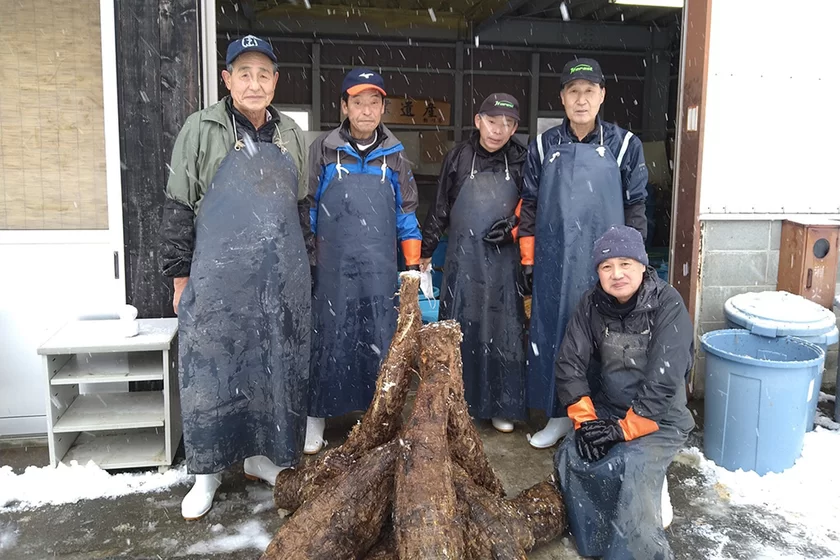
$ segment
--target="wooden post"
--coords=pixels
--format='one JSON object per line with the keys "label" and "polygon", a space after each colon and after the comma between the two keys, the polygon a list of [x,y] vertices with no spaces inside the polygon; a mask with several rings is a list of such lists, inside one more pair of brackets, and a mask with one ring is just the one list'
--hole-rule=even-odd
{"label": "wooden post", "polygon": [[709,38],[712,0],[687,0],[686,11],[683,25],[682,80],[679,105],[680,109],[678,132],[677,171],[672,215],[673,221],[670,249],[670,281],[683,298],[691,317],[694,318],[699,282],[699,247],[700,243],[699,204],[707,77],[708,73]]}
{"label": "wooden post", "polygon": [[117,49],[117,72],[120,124],[120,154],[122,165],[123,211],[125,239],[127,301],[138,308],[140,317],[149,318],[173,316],[171,301],[172,292],[171,283],[160,273],[158,232],[171,153],[177,134],[189,114],[199,109],[200,77],[197,0],[116,0]]}

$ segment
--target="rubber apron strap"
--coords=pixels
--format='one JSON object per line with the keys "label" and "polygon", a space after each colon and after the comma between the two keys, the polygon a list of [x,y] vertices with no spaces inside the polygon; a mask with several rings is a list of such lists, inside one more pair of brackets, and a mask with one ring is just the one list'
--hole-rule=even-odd
{"label": "rubber apron strap", "polygon": [[[471,166],[470,179],[474,179],[477,172],[475,168],[476,155],[474,152],[472,159]],[[509,167],[507,155],[503,153],[505,164],[505,180],[509,182],[510,178]]]}

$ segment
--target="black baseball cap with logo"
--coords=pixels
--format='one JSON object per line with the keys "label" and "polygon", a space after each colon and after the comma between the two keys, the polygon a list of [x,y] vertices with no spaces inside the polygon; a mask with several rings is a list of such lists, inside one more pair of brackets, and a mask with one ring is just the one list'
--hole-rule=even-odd
{"label": "black baseball cap with logo", "polygon": [[580,58],[570,61],[565,65],[561,74],[561,86],[565,87],[570,81],[581,79],[604,86],[605,84],[605,77],[598,62],[593,59],[585,58]]}
{"label": "black baseball cap with logo", "polygon": [[517,100],[514,96],[504,93],[493,93],[486,98],[482,103],[479,109],[479,114],[483,114],[489,116],[505,116],[513,119],[518,122],[520,120],[519,111],[519,104]]}

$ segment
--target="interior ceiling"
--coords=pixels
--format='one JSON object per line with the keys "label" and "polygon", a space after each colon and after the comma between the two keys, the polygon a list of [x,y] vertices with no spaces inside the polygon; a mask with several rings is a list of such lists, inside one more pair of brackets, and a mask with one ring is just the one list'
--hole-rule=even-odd
{"label": "interior ceiling", "polygon": [[455,20],[470,22],[475,26],[489,25],[501,18],[532,18],[580,21],[626,22],[641,25],[652,25],[664,27],[679,23],[682,14],[680,9],[617,5],[608,0],[291,0],[252,0],[238,2],[248,18],[249,13],[256,18],[270,18],[286,12],[292,6],[316,13],[334,13],[338,15],[345,13],[359,14],[368,11],[383,12],[388,11],[408,13],[412,12],[422,17],[438,20],[443,24]]}

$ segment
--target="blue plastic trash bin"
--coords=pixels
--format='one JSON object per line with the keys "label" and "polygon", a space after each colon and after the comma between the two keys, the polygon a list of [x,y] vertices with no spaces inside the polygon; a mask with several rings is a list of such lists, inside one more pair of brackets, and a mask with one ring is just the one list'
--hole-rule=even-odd
{"label": "blue plastic trash bin", "polygon": [[780,472],[792,466],[801,453],[806,429],[806,413],[810,396],[824,366],[825,352],[818,346],[795,337],[772,338],[755,335],[743,329],[712,331],[700,339],[706,355],[704,454],[720,466],[733,471],[739,469],[754,471],[761,475],[771,472]]}
{"label": "blue plastic trash bin", "polygon": [[[744,328],[757,335],[772,337],[794,336],[820,346],[824,352],[840,338],[834,313],[830,310],[801,296],[782,291],[767,291],[736,295],[726,302],[724,308],[728,326],[732,328]],[[813,429],[822,377],[822,370],[809,398],[809,406],[806,410],[808,432]]]}
{"label": "blue plastic trash bin", "polygon": [[421,311],[423,323],[430,323],[438,321],[440,303],[438,298],[439,296],[439,289],[435,287],[433,291],[435,299],[428,300],[421,292],[419,299],[419,304]]}

